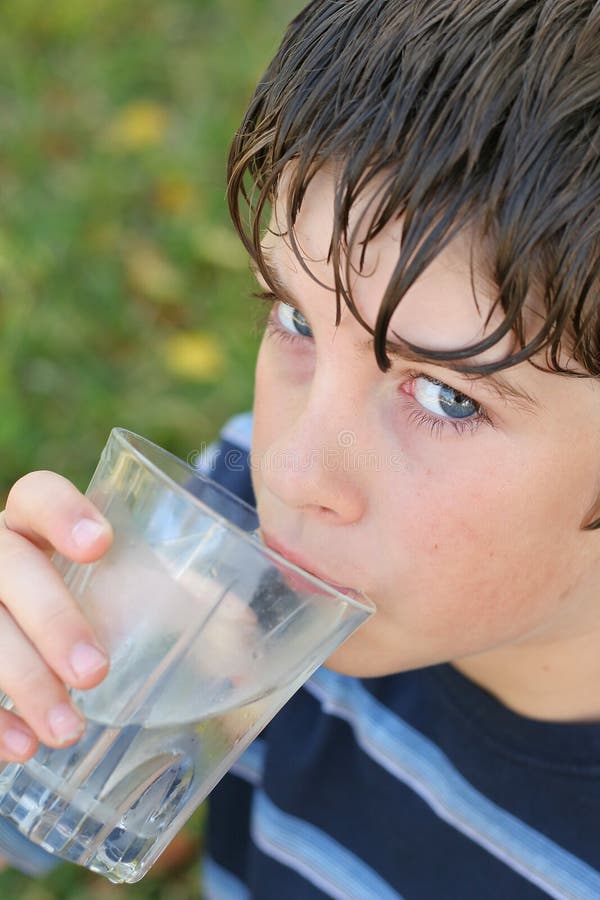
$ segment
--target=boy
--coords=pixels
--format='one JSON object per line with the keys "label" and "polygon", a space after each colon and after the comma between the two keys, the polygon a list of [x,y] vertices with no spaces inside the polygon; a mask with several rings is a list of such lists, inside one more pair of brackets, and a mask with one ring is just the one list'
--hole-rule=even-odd
{"label": "boy", "polygon": [[[366,591],[379,611],[286,706],[212,795],[205,896],[276,898],[469,898],[600,897],[600,594],[600,136],[600,7],[597,2],[512,0],[315,0],[297,17],[259,87],[231,150],[228,191],[233,218],[250,252],[270,313],[257,363],[252,448],[247,461],[265,542],[327,580]],[[44,555],[52,547],[79,561],[97,559],[110,543],[110,532],[88,500],[57,475],[34,472],[12,489],[0,534],[1,688],[13,697],[22,717],[0,711],[0,741],[4,759],[28,759],[38,738],[55,747],[76,739],[83,726],[63,686],[90,687],[106,674],[107,660]],[[214,475],[230,477],[223,448]]]}

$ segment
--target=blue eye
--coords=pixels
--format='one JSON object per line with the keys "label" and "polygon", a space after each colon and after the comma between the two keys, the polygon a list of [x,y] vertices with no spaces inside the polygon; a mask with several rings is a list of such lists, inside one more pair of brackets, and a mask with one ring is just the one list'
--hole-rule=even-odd
{"label": "blue eye", "polygon": [[480,407],[475,401],[451,387],[435,379],[425,376],[418,376],[414,382],[414,397],[423,408],[439,417],[453,419],[463,419],[479,415]]}
{"label": "blue eye", "polygon": [[277,304],[276,315],[279,324],[287,331],[301,337],[312,337],[312,332],[304,315],[295,307],[282,301]]}

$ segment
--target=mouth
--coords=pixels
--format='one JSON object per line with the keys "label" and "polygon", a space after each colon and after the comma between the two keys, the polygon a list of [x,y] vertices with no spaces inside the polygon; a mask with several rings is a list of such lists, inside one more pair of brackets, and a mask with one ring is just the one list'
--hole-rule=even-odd
{"label": "mouth", "polygon": [[276,553],[308,574],[313,576],[324,582],[335,589],[345,593],[354,593],[355,589],[335,581],[324,572],[313,566],[302,554],[290,549],[271,535],[260,529],[260,534],[265,545]]}

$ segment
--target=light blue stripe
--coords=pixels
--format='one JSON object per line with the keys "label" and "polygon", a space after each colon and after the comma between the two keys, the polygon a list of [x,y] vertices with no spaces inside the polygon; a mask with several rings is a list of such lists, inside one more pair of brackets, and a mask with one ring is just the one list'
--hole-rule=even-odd
{"label": "light blue stripe", "polygon": [[235,876],[230,872],[216,863],[209,855],[203,856],[202,873],[203,897],[207,900],[250,900],[250,893],[246,886]]}
{"label": "light blue stripe", "polygon": [[227,421],[220,432],[219,439],[206,446],[194,459],[193,466],[200,474],[211,477],[220,455],[220,441],[226,441],[246,452],[250,452],[253,424],[253,415],[250,411],[236,415]]}
{"label": "light blue stripe", "polygon": [[305,686],[322,704],[324,711],[342,718],[352,726],[358,743],[368,755],[397,778],[409,786],[444,820],[501,860],[515,871],[559,900],[589,900],[593,897],[600,897],[600,873],[575,856],[491,801],[473,787],[456,769],[435,743],[411,727],[374,698],[359,681],[321,668]]}
{"label": "light blue stripe", "polygon": [[402,900],[399,894],[371,868],[353,853],[322,831],[311,824],[284,812],[273,804],[263,791],[257,791],[254,799],[251,830],[254,842],[262,852],[295,871],[334,900]]}
{"label": "light blue stripe", "polygon": [[249,451],[251,446],[253,425],[253,416],[252,412],[246,412],[235,415],[226,422],[220,434],[221,439]]}
{"label": "light blue stripe", "polygon": [[255,740],[235,763],[231,769],[231,773],[235,774],[254,785],[260,785],[262,781],[264,769],[265,753],[266,749],[264,740]]}
{"label": "light blue stripe", "polygon": [[219,454],[219,446],[218,442],[213,442],[203,449],[193,460],[193,467],[202,475],[209,477],[214,470]]}

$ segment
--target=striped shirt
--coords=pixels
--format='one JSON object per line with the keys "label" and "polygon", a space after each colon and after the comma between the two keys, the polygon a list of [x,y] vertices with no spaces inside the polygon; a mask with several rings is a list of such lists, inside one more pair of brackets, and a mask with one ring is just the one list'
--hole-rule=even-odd
{"label": "striped shirt", "polygon": [[[286,705],[212,793],[209,802],[208,852],[203,865],[204,897],[209,900],[315,900],[326,897],[342,900],[531,900],[546,896],[576,900],[600,899],[600,724],[551,723],[527,719],[510,711],[448,664],[380,678],[356,679],[321,668]],[[241,415],[226,426],[220,443],[202,462],[207,473],[252,503],[248,458],[251,417]]]}

